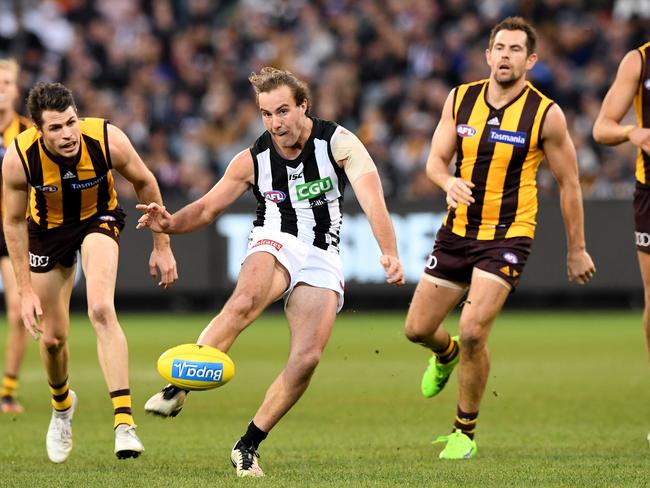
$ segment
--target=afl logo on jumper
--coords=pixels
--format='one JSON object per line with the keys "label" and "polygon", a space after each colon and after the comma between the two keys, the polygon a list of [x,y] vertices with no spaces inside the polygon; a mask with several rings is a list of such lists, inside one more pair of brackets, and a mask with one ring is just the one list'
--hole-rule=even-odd
{"label": "afl logo on jumper", "polygon": [[467,137],[471,137],[475,135],[476,133],[476,129],[466,124],[459,124],[456,129],[457,135],[463,138]]}
{"label": "afl logo on jumper", "polygon": [[272,190],[264,193],[264,197],[268,200],[277,204],[282,202],[286,199],[286,195],[284,192],[277,190]]}
{"label": "afl logo on jumper", "polygon": [[644,81],[644,85],[645,89],[650,90],[650,78],[649,78]]}

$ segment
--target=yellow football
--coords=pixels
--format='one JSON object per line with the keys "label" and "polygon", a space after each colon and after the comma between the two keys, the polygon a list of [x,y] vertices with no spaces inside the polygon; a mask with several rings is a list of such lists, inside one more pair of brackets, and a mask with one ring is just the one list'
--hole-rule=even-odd
{"label": "yellow football", "polygon": [[231,380],[235,373],[235,367],[233,362],[227,354],[212,346],[193,344],[182,344],[169,349],[158,358],[157,369],[160,375],[168,382],[180,388],[188,390],[206,390],[219,387]]}

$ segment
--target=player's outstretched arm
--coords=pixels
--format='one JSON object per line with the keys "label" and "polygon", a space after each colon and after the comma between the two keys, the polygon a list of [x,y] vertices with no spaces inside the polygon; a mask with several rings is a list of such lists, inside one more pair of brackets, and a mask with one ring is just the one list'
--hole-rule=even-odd
{"label": "player's outstretched arm", "polygon": [[197,200],[187,205],[177,212],[171,214],[161,205],[153,203],[147,205],[141,204],[136,207],[144,213],[138,221],[137,229],[148,227],[155,232],[163,232],[167,234],[176,234],[192,232],[210,223],[241,196],[254,183],[254,170],[251,152],[247,149],[234,156],[223,177],[214,185],[210,191]]}
{"label": "player's outstretched arm", "polygon": [[622,120],[628,111],[633,102],[634,97],[638,89],[641,77],[642,61],[640,53],[635,50],[627,53],[620,64],[614,81],[604,99],[593,128],[593,136],[596,142],[607,145],[615,145],[629,141],[642,149],[645,153],[650,154],[650,129],[629,125],[621,125]]}
{"label": "player's outstretched arm", "polygon": [[5,238],[17,282],[18,292],[21,298],[21,317],[24,325],[33,338],[37,340],[41,332],[39,321],[43,313],[39,298],[32,287],[29,263],[29,243],[26,218],[28,195],[28,183],[14,142],[9,147],[2,162],[3,194],[4,200],[3,221]]}
{"label": "player's outstretched arm", "polygon": [[584,216],[582,194],[579,180],[577,160],[575,148],[568,132],[566,121],[562,110],[555,104],[550,107],[545,120],[542,133],[544,153],[550,168],[558,184],[560,192],[560,202],[566,233],[568,251],[567,258],[567,267],[568,279],[579,284],[586,284],[592,277],[596,270],[592,260],[586,249],[586,244],[584,234]]}
{"label": "player's outstretched arm", "polygon": [[440,120],[432,137],[431,146],[426,166],[426,173],[430,180],[445,191],[447,204],[454,208],[459,205],[469,205],[474,202],[471,189],[475,186],[470,180],[471,174],[463,175],[459,178],[452,175],[449,170],[449,165],[456,151],[456,128],[453,114],[454,90],[452,90],[446,100]]}

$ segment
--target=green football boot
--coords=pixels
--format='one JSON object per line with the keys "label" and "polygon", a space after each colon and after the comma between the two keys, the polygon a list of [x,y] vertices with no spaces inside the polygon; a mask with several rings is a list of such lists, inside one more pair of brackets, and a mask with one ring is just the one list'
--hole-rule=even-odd
{"label": "green football boot", "polygon": [[457,430],[451,434],[443,436],[439,436],[433,443],[434,444],[444,442],[448,442],[439,455],[439,459],[452,459],[456,460],[461,459],[469,459],[475,456],[477,452],[477,445],[475,440],[471,439],[459,429],[455,429]]}
{"label": "green football boot", "polygon": [[[438,394],[444,387],[448,381],[452,372],[458,363],[460,358],[460,351],[451,362],[444,364],[439,364],[435,355],[429,359],[429,364],[422,378],[421,389],[423,396],[430,398]],[[455,341],[459,347],[459,336],[455,336],[450,339]]]}

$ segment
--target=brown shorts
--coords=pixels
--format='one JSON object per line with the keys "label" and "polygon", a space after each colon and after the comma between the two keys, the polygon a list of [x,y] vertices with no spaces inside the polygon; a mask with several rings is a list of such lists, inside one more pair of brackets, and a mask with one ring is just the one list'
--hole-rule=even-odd
{"label": "brown shorts", "polygon": [[455,282],[470,283],[473,269],[477,268],[497,276],[510,284],[513,290],[518,284],[531,249],[533,240],[527,237],[517,237],[488,240],[479,240],[461,237],[442,227],[438,232],[433,250],[428,260],[424,270],[429,275]]}
{"label": "brown shorts", "polygon": [[43,229],[29,219],[28,223],[29,239],[29,252],[30,268],[32,272],[43,273],[50,271],[58,264],[65,267],[72,267],[75,263],[76,253],[80,248],[85,237],[92,233],[100,233],[109,236],[119,244],[119,236],[125,224],[125,213],[118,207],[117,209],[103,212],[78,223],[58,227],[50,229]]}
{"label": "brown shorts", "polygon": [[634,194],[633,207],[634,205],[635,237],[636,247],[638,251],[650,253],[650,186],[643,185],[637,182]]}

